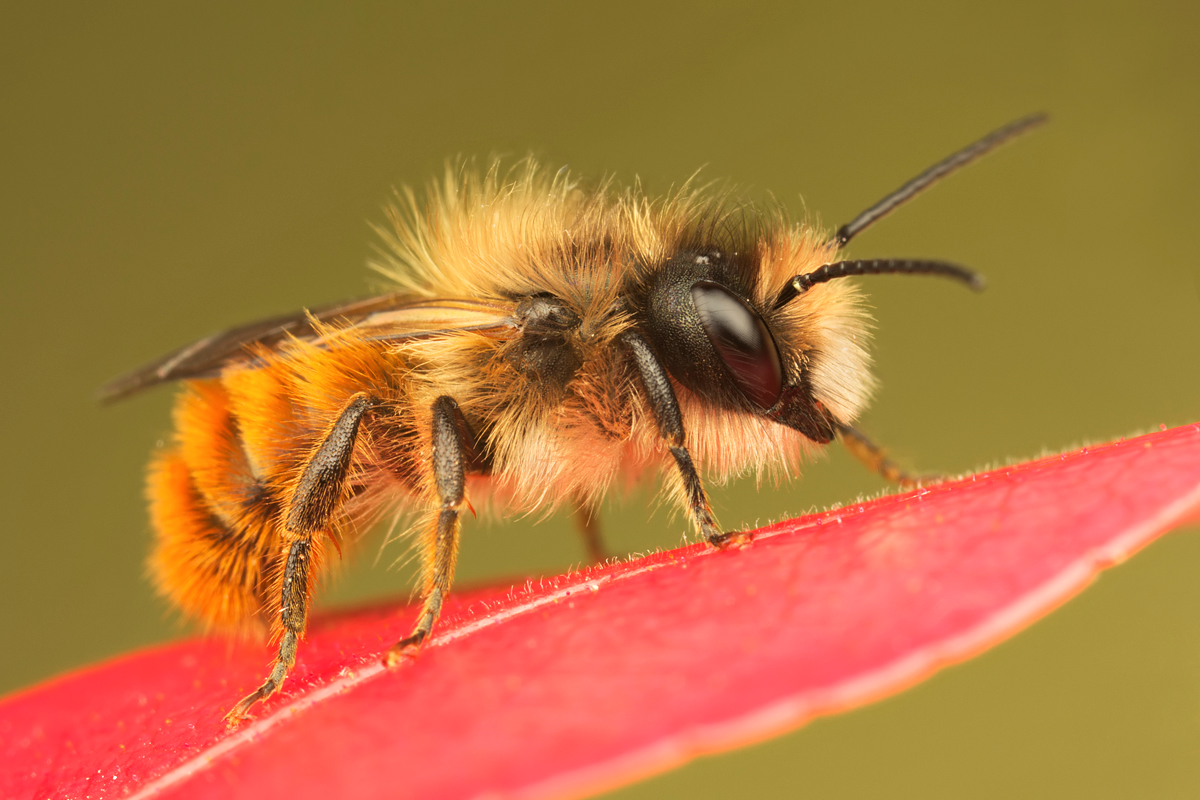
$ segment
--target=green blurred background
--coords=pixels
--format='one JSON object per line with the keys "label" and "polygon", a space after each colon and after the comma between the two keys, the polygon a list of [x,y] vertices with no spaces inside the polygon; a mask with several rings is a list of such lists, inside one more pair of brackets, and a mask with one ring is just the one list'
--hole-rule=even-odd
{"label": "green blurred background", "polygon": [[[104,380],[203,334],[245,320],[364,293],[372,233],[393,185],[426,182],[451,156],[534,153],[586,175],[610,173],[660,192],[700,168],[836,226],[938,158],[1000,124],[1037,109],[1053,113],[1053,125],[958,175],[854,242],[856,256],[922,255],[957,260],[985,271],[992,287],[980,297],[939,280],[869,279],[878,325],[877,367],[884,387],[862,423],[906,462],[928,470],[959,471],[1199,419],[1200,221],[1200,12],[1190,3],[1108,6],[1037,1],[996,4],[738,3],[664,6],[651,3],[343,6],[329,11],[283,3],[194,8],[8,7],[0,34],[0,360],[3,376],[0,597],[0,692],[182,632],[141,574],[149,536],[141,492],[144,461],[169,428],[170,390],[100,409],[91,394]],[[1192,797],[1200,795],[1200,537],[1186,532],[1166,538],[1030,631],[899,696],[745,750],[705,759],[614,794],[624,798],[797,797]],[[520,521],[467,531],[459,576],[462,584],[562,571],[583,558],[567,519]],[[838,451],[781,491],[756,491],[752,481],[713,491],[726,526],[748,525],[877,492],[883,484]],[[677,545],[685,527],[637,496],[604,512],[611,544],[624,553]],[[374,541],[322,601],[327,605],[407,592],[408,577]]]}

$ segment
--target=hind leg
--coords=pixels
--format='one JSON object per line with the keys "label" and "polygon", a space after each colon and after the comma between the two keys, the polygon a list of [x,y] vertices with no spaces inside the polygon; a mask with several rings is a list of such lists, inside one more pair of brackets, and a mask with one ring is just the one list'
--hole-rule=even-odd
{"label": "hind leg", "polygon": [[279,612],[282,630],[279,649],[272,671],[261,686],[238,702],[225,718],[231,728],[247,718],[247,711],[257,702],[268,697],[280,688],[295,663],[299,641],[303,638],[312,586],[313,536],[325,533],[331,536],[330,521],[342,500],[361,421],[368,410],[381,402],[363,392],[350,398],[309,459],[295,486],[284,519],[285,540],[291,542],[284,560]]}
{"label": "hind leg", "polygon": [[292,543],[287,554],[282,589],[281,619],[283,631],[277,656],[271,673],[260,687],[242,699],[224,717],[230,728],[249,718],[247,711],[257,702],[268,697],[281,687],[290,669],[294,666],[299,642],[305,631],[309,598],[309,584],[311,573],[311,539],[303,539]]}

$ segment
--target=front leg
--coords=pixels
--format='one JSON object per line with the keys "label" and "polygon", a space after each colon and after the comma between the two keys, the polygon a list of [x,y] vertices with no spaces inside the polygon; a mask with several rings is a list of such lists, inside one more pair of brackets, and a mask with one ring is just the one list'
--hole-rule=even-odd
{"label": "front leg", "polygon": [[460,427],[457,402],[447,396],[441,396],[432,405],[432,462],[434,482],[438,498],[438,508],[428,523],[422,541],[422,578],[424,603],[416,626],[411,634],[388,650],[384,660],[389,667],[416,653],[431,631],[440,613],[443,601],[452,584],[457,555],[460,525],[459,514],[465,498],[464,492],[467,449]]}
{"label": "front leg", "polygon": [[905,471],[888,458],[884,450],[854,426],[842,423],[835,423],[839,438],[848,451],[868,469],[880,475],[883,479],[896,484],[903,489],[908,490],[943,480],[942,476],[934,475],[914,475]]}
{"label": "front leg", "polygon": [[691,456],[684,443],[684,429],[678,402],[666,371],[649,345],[640,334],[631,331],[621,335],[621,342],[631,353],[661,434],[677,464],[693,524],[705,541],[719,548],[729,544],[733,534],[722,532],[713,516],[710,504]]}

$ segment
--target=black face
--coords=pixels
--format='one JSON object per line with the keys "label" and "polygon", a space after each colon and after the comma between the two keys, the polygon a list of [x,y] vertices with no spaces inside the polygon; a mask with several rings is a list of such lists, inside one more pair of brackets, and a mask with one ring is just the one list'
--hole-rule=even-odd
{"label": "black face", "polygon": [[658,356],[672,376],[691,391],[720,406],[751,411],[798,430],[817,442],[830,442],[834,432],[828,412],[814,399],[804,374],[787,375],[784,358],[762,314],[749,299],[749,265],[742,265],[716,251],[678,253],[657,271],[647,288],[644,316],[649,339]]}

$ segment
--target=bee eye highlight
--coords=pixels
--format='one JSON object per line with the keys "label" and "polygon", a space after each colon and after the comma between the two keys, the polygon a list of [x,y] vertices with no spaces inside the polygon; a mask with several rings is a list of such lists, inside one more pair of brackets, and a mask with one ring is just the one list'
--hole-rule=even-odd
{"label": "bee eye highlight", "polygon": [[699,281],[691,286],[691,297],[703,329],[718,355],[732,374],[740,390],[749,400],[762,409],[770,409],[778,400],[782,391],[782,366],[775,342],[759,314],[745,302],[720,285],[709,281]]}

